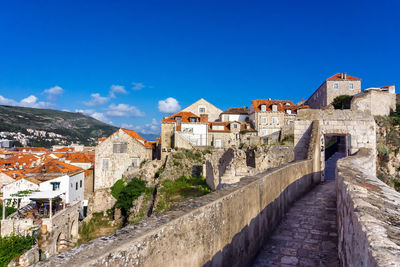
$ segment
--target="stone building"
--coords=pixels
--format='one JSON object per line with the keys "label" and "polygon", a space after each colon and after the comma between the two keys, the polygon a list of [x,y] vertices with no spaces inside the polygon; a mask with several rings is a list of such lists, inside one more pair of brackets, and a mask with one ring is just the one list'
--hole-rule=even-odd
{"label": "stone building", "polygon": [[220,118],[219,120],[223,122],[234,122],[232,121],[244,122],[249,120],[249,111],[247,107],[241,107],[237,108],[233,107],[235,108],[231,108],[225,111],[220,114]]}
{"label": "stone building", "polygon": [[396,110],[396,102],[395,85],[389,86],[373,88],[369,88],[364,90],[360,94],[354,95],[351,101],[351,109],[354,110],[366,111],[367,112],[374,116],[383,116],[388,115],[392,112]]}
{"label": "stone building", "polygon": [[218,120],[220,115],[222,112],[222,110],[218,108],[204,99],[202,97],[201,99],[182,110],[182,112],[190,112],[198,116],[204,115],[205,113],[208,117],[209,122],[210,121],[214,121]]}
{"label": "stone building", "polygon": [[96,146],[95,153],[95,174],[94,189],[110,188],[116,181],[122,178],[122,175],[129,166],[140,166],[140,163],[146,160],[152,160],[153,156],[153,145],[149,142],[145,140],[139,135],[135,131],[121,128],[115,132],[100,144]]}
{"label": "stone building", "polygon": [[331,104],[334,99],[338,96],[343,95],[348,95],[352,96],[357,94],[361,92],[361,79],[351,76],[346,73],[338,73],[328,78],[328,79],[323,82],[321,86],[316,90],[306,102],[309,107],[313,109],[319,109],[327,106]]}
{"label": "stone building", "polygon": [[309,106],[295,106],[292,101],[288,101],[260,99],[252,100],[249,113],[250,120],[254,126],[255,130],[258,132],[258,136],[268,136],[275,133],[280,132],[285,126],[293,123],[295,119],[296,114],[298,109],[307,109]]}
{"label": "stone building", "polygon": [[208,146],[220,148],[228,148],[234,146],[239,146],[246,138],[257,135],[257,132],[251,127],[250,123],[246,122],[234,121],[228,121],[226,122],[210,122],[208,132]]}
{"label": "stone building", "polygon": [[202,114],[198,116],[191,112],[186,112],[182,111],[172,115],[164,118],[161,123],[161,158],[165,158],[174,148],[185,148],[190,149],[196,146],[207,146],[208,140],[208,114]]}

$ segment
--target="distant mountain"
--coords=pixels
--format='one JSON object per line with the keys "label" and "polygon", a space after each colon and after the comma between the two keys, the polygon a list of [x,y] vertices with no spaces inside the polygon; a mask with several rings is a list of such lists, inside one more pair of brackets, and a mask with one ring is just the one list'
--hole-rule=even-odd
{"label": "distant mountain", "polygon": [[[33,136],[32,130],[40,131],[44,131],[47,133],[36,133],[35,140],[40,143],[40,140],[44,141],[49,140],[56,139],[65,140],[66,143],[77,142],[87,145],[94,145],[99,137],[109,136],[112,133],[118,129],[118,128],[99,121],[91,117],[78,113],[74,113],[48,109],[40,109],[10,106],[0,106],[0,132],[19,132],[27,136]],[[56,143],[56,141],[52,142],[44,142],[49,145]],[[54,138],[54,136],[62,136],[61,139]]]}

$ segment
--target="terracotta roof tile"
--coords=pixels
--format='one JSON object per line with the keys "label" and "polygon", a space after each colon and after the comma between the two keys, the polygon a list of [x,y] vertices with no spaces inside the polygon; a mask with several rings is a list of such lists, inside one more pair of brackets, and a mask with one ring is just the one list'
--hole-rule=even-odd
{"label": "terracotta roof tile", "polygon": [[191,122],[190,119],[193,118],[198,122],[200,121],[200,117],[191,112],[184,112],[182,111],[168,117],[166,117],[161,121],[164,122],[173,122],[177,121],[174,119],[177,117],[181,117],[181,122]]}
{"label": "terracotta roof tile", "polygon": [[[345,80],[343,79],[342,78],[342,73],[338,73],[328,78],[327,80]],[[348,75],[346,74],[348,73],[343,73],[346,77],[347,80],[362,80],[359,78]]]}
{"label": "terracotta roof tile", "polygon": [[[272,111],[272,105],[277,105],[277,110],[280,111],[284,111],[288,108],[286,107],[294,106],[293,102],[288,100],[273,100],[261,99],[257,99],[252,101],[252,105],[254,106],[255,111],[261,111],[261,105],[266,105],[266,111]],[[285,104],[289,104],[289,106],[285,106]]]}
{"label": "terracotta roof tile", "polygon": [[149,142],[142,138],[139,134],[132,130],[121,128],[121,130],[122,130],[132,137],[133,138],[139,140],[143,141],[142,142],[138,141],[138,143],[139,143],[145,147],[150,148],[154,147],[149,143]]}
{"label": "terracotta roof tile", "polygon": [[222,114],[248,114],[249,111],[247,107],[234,107],[232,108],[231,108],[221,113]]}
{"label": "terracotta roof tile", "polygon": [[69,164],[56,160],[50,160],[34,168],[27,170],[30,173],[70,173],[80,170],[82,169],[73,165]]}

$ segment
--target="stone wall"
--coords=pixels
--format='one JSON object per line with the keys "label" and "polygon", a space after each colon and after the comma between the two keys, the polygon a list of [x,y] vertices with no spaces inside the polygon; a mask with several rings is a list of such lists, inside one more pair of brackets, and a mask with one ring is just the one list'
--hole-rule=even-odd
{"label": "stone wall", "polygon": [[[139,165],[144,160],[152,160],[152,148],[144,147],[141,143],[121,129],[119,129],[96,147],[95,156],[96,154],[95,163],[95,190],[110,187],[118,180],[122,178],[122,174],[133,164]],[[119,143],[119,144],[126,143],[127,145],[127,149],[126,153],[114,153],[113,149],[113,145]]]}
{"label": "stone wall", "polygon": [[237,183],[242,177],[257,174],[270,168],[274,168],[290,162],[294,160],[294,152],[292,146],[287,146],[273,145],[271,146],[259,146],[252,149],[243,149],[231,148],[223,150],[214,150],[212,154],[207,154],[205,157],[205,164],[203,172],[209,186],[213,189],[218,189],[227,184]]}
{"label": "stone wall", "polygon": [[375,171],[375,153],[370,149],[362,149],[354,156],[344,158],[338,161],[336,178],[337,188],[337,200],[338,238],[339,242],[338,247],[339,256],[342,266],[399,266],[400,260],[400,212],[398,208],[400,205],[400,194],[382,182],[374,175]]}
{"label": "stone wall", "polygon": [[21,235],[26,236],[24,235],[32,234],[32,229],[34,225],[32,219],[4,219],[6,220],[1,220],[1,235],[2,237],[12,235],[12,234],[17,235]]}
{"label": "stone wall", "polygon": [[[356,153],[361,147],[375,149],[376,145],[375,122],[373,117],[366,112],[346,110],[316,110],[310,109],[308,110],[298,110],[298,120],[295,121],[294,135],[295,155],[295,160],[307,158],[306,157],[308,149],[309,138],[311,131],[311,126],[313,121],[318,121],[321,133],[320,138],[323,143],[323,135],[344,135],[348,136],[349,144],[349,153]],[[322,148],[325,146],[322,143]]]}
{"label": "stone wall", "polygon": [[134,225],[128,226],[107,237],[94,240],[52,258],[47,261],[39,263],[35,266],[172,266],[248,266],[261,248],[263,243],[285,213],[290,203],[310,189],[320,178],[313,179],[313,160],[306,160],[291,163],[276,169],[262,173],[256,176],[243,178],[239,183],[201,197],[185,201],[171,211],[167,213],[148,218]]}
{"label": "stone wall", "polygon": [[65,249],[74,245],[78,238],[78,224],[79,214],[81,207],[81,202],[77,202],[77,203],[59,212],[50,218],[43,219],[42,224],[42,233],[39,237],[38,243],[41,250],[47,257],[57,254],[60,250]]}
{"label": "stone wall", "polygon": [[370,90],[367,92],[363,92],[356,95],[352,98],[351,103],[351,109],[354,110],[366,111],[374,116],[382,116],[389,115],[391,111],[396,111],[396,94],[385,91]]}
{"label": "stone wall", "polygon": [[29,266],[39,261],[39,249],[37,244],[34,245],[34,246],[23,254],[13,259],[7,266],[8,267],[24,267]]}

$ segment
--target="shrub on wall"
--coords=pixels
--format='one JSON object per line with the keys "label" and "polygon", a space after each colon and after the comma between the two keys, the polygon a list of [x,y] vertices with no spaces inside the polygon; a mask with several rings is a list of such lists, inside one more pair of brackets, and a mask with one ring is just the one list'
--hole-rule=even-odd
{"label": "shrub on wall", "polygon": [[335,97],[332,103],[335,109],[350,109],[351,105],[351,101],[352,97],[348,95],[340,95],[340,96]]}
{"label": "shrub on wall", "polygon": [[10,235],[12,236],[0,237],[0,267],[6,266],[16,257],[21,255],[28,250],[34,245],[36,241],[36,237],[34,236],[22,236]]}

